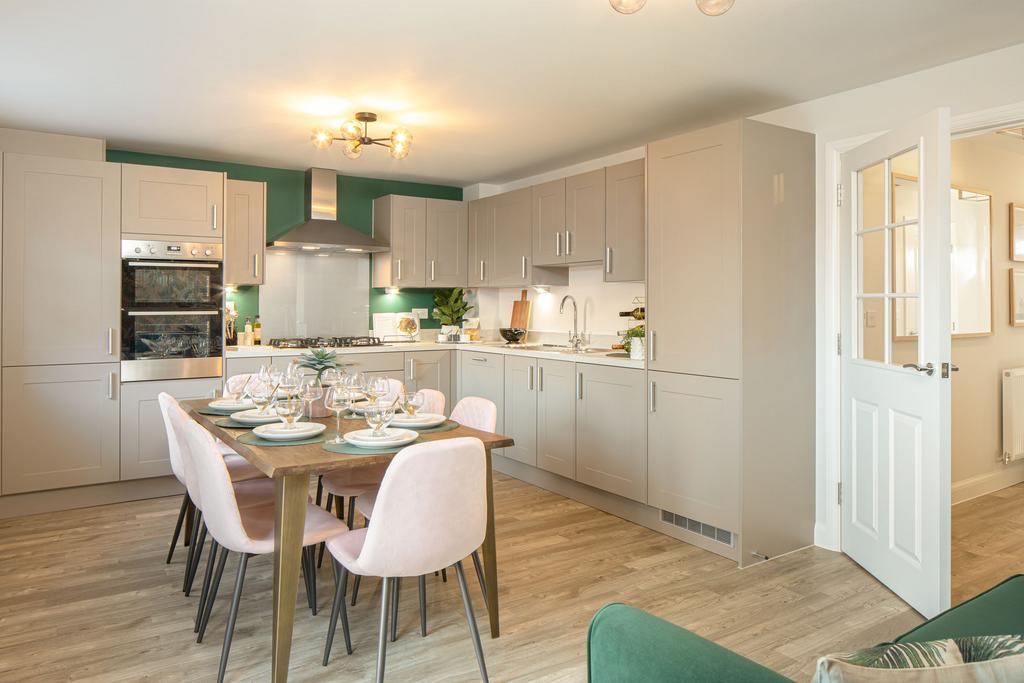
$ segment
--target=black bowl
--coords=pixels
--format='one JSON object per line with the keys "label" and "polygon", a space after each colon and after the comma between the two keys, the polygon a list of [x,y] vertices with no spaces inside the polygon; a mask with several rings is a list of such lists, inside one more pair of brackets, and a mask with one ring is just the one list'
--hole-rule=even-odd
{"label": "black bowl", "polygon": [[523,328],[500,328],[499,332],[504,339],[510,344],[519,343],[526,336],[527,330]]}

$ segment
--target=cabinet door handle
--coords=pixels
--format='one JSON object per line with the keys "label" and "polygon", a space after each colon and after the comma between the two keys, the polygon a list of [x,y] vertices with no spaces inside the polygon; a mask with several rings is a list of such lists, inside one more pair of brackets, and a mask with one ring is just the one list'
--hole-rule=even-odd
{"label": "cabinet door handle", "polygon": [[649,407],[651,414],[656,412],[656,381],[649,381]]}
{"label": "cabinet door handle", "polygon": [[415,383],[415,357],[410,358],[409,365],[409,378],[408,378],[411,383]]}
{"label": "cabinet door handle", "polygon": [[610,246],[606,246],[605,271],[608,275],[612,273],[612,250]]}
{"label": "cabinet door handle", "polygon": [[556,240],[556,244],[555,255],[557,256],[561,256],[561,235],[560,231],[555,233]]}
{"label": "cabinet door handle", "polygon": [[487,362],[487,358],[477,357],[472,357],[471,360],[477,362],[481,362],[485,363]]}
{"label": "cabinet door handle", "polygon": [[435,281],[435,260],[432,259],[430,262],[430,277],[431,281]]}
{"label": "cabinet door handle", "polygon": [[577,398],[581,400],[583,399],[583,372],[577,372]]}
{"label": "cabinet door handle", "polygon": [[534,366],[530,365],[528,369],[529,380],[528,385],[529,383],[529,389],[532,390],[534,389]]}
{"label": "cabinet door handle", "polygon": [[650,345],[649,352],[648,356],[650,361],[656,360],[656,331],[651,330],[650,335]]}
{"label": "cabinet door handle", "polygon": [[480,282],[484,282],[484,261],[482,260],[480,261],[479,270],[479,278]]}
{"label": "cabinet door handle", "polygon": [[110,372],[108,377],[107,398],[111,400],[115,399],[115,388],[117,381],[117,374],[114,372]]}
{"label": "cabinet door handle", "polygon": [[211,229],[214,233],[217,229],[217,205],[213,204],[211,213],[212,217],[211,225]]}
{"label": "cabinet door handle", "polygon": [[259,254],[254,252],[253,257],[253,278],[259,278]]}
{"label": "cabinet door handle", "polygon": [[115,341],[114,343],[115,329],[113,328],[108,328],[107,351],[107,355],[114,355],[114,349]]}
{"label": "cabinet door handle", "polygon": [[525,280],[527,276],[527,257],[524,255],[521,260],[521,277]]}
{"label": "cabinet door handle", "polygon": [[401,281],[402,277],[402,259],[397,259],[397,280]]}
{"label": "cabinet door handle", "polygon": [[567,229],[565,232],[565,252],[566,256],[571,255],[572,251],[571,246],[571,232]]}
{"label": "cabinet door handle", "polygon": [[538,371],[538,387],[539,391],[543,391],[543,385],[544,379],[543,366],[539,366]]}

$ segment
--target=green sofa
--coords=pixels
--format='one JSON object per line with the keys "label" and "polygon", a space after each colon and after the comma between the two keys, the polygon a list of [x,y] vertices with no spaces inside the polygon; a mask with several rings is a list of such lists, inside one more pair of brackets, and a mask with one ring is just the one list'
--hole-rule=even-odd
{"label": "green sofa", "polygon": [[[615,602],[600,608],[591,621],[588,638],[588,679],[590,683],[632,683],[742,681],[746,683],[773,683],[792,680],[686,630],[640,610]],[[1015,575],[981,594],[943,613],[896,638],[896,642],[914,642],[975,635],[1024,634],[1024,575]],[[867,644],[851,644],[851,648]]]}

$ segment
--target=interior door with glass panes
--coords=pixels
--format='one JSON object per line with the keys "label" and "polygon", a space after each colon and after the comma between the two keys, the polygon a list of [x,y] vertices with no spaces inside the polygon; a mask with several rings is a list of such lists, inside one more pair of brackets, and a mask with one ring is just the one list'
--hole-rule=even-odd
{"label": "interior door with glass panes", "polygon": [[[841,363],[841,470],[842,550],[927,618],[950,606],[950,386],[948,376],[950,357],[950,110],[940,109],[843,154],[841,164],[841,190],[846,196],[840,206],[842,310]],[[920,180],[916,200],[894,207],[893,178],[898,169],[909,169]],[[905,244],[914,244],[915,263],[896,262]]]}

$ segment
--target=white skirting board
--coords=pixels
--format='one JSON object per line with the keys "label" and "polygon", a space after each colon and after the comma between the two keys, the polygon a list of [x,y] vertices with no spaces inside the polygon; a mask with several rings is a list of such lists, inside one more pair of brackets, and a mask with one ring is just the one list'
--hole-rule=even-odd
{"label": "white skirting board", "polygon": [[1024,461],[1017,461],[998,470],[955,482],[952,486],[952,504],[957,504],[1024,482]]}
{"label": "white skirting board", "polygon": [[177,495],[184,493],[184,487],[172,476],[154,478],[101,484],[63,489],[9,495],[0,497],[0,519],[18,517],[51,512]]}

